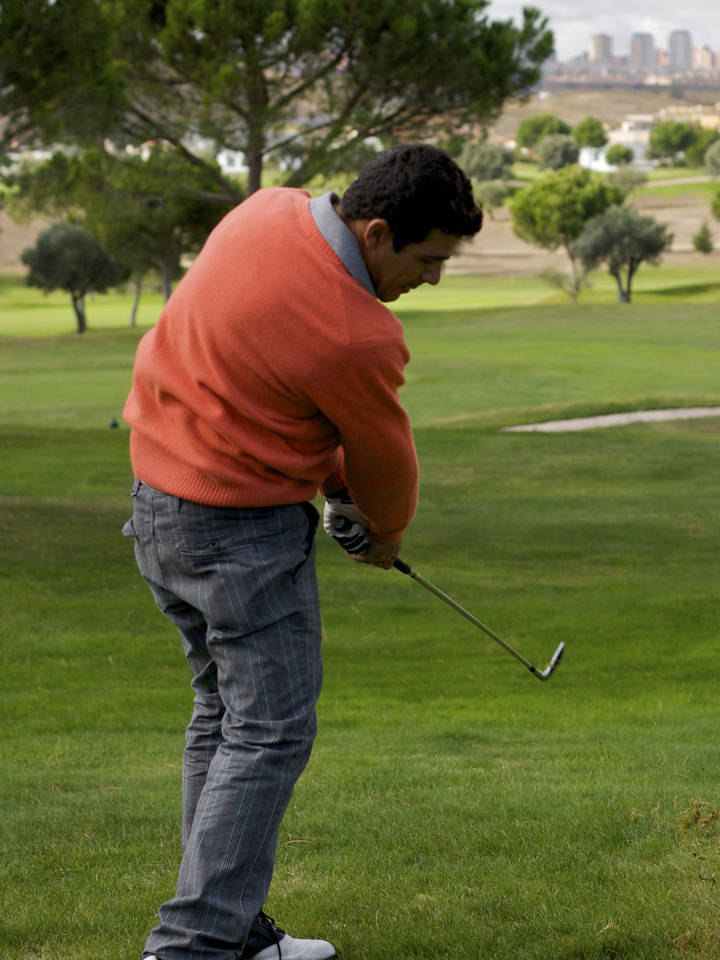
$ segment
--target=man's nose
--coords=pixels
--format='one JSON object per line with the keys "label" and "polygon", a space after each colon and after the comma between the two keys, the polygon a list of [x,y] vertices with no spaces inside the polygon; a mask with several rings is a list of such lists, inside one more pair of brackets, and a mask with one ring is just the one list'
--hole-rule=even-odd
{"label": "man's nose", "polygon": [[442,267],[442,263],[437,263],[428,266],[423,272],[421,278],[421,282],[437,285],[441,279]]}

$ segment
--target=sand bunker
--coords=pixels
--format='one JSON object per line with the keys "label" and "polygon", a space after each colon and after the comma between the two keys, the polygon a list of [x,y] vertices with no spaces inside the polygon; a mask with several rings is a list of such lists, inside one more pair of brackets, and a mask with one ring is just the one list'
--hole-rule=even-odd
{"label": "sand bunker", "polygon": [[694,419],[720,416],[720,407],[689,408],[646,410],[581,418],[568,419],[513,426],[504,428],[504,432],[568,432],[620,426],[640,422],[652,422],[687,419]]}

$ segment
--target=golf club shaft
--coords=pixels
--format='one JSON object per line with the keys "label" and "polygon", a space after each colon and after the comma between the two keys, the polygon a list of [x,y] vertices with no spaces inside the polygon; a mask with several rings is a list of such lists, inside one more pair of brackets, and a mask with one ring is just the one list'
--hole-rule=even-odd
{"label": "golf club shaft", "polygon": [[[410,577],[441,599],[490,637],[504,649],[513,656],[535,675],[541,679],[546,679],[548,673],[539,670],[513,648],[456,601],[414,570],[399,558],[394,563],[394,567]],[[555,665],[559,659],[557,652],[552,661]]]}

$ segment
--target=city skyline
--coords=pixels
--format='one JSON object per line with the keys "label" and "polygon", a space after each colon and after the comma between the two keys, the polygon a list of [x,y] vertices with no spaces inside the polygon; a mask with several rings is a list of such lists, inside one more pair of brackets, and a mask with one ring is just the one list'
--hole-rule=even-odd
{"label": "city skyline", "polygon": [[[666,50],[656,43],[652,34],[645,32],[632,34],[629,54],[619,55],[614,48],[612,38],[609,34],[593,34],[589,39],[588,52],[567,62],[572,70],[583,64],[591,69],[593,65],[604,70],[617,70],[648,74],[663,73],[711,73],[720,72],[720,52],[716,52],[706,44],[693,42],[692,34],[685,30],[675,30],[670,34]],[[564,61],[557,61],[561,67]]]}
{"label": "city skyline", "polygon": [[491,20],[513,19],[520,23],[522,7],[528,4],[538,7],[548,19],[555,35],[557,59],[563,62],[588,52],[590,36],[598,34],[607,34],[612,38],[614,55],[629,55],[632,35],[638,33],[651,33],[656,47],[667,50],[670,34],[675,30],[686,30],[691,34],[693,45],[707,45],[716,51],[720,50],[720,18],[711,14],[706,0],[687,0],[680,9],[668,0],[636,0],[629,11],[626,0],[610,0],[599,9],[597,5],[566,0],[493,0],[485,12]]}

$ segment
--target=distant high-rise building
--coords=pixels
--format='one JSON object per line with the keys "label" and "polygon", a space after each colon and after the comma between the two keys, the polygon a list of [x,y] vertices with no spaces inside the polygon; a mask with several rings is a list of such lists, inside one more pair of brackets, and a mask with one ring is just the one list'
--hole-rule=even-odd
{"label": "distant high-rise building", "polygon": [[692,45],[691,36],[689,32],[685,30],[675,30],[670,34],[669,41],[669,66],[671,71],[687,71],[691,69],[692,65]]}
{"label": "distant high-rise building", "polygon": [[640,72],[652,72],[655,68],[655,54],[654,39],[652,35],[648,33],[634,33],[631,39],[630,66],[633,71]]}
{"label": "distant high-rise building", "polygon": [[589,53],[589,61],[597,63],[601,62],[608,63],[612,58],[612,39],[609,35],[601,34],[590,36]]}
{"label": "distant high-rise building", "polygon": [[693,48],[692,55],[692,63],[693,69],[705,72],[709,72],[713,70],[715,65],[715,56],[712,49],[707,45]]}

